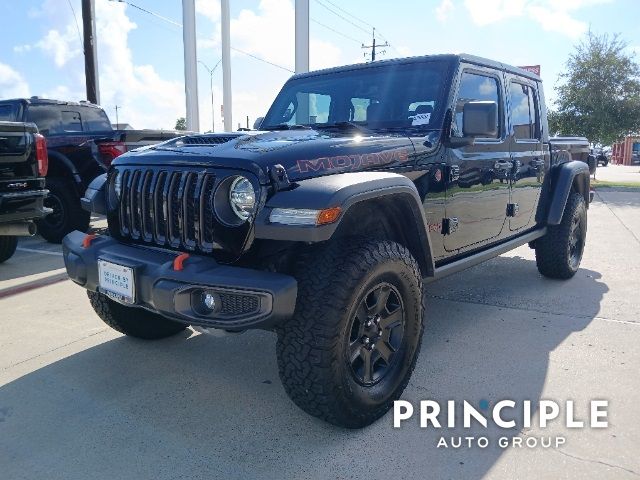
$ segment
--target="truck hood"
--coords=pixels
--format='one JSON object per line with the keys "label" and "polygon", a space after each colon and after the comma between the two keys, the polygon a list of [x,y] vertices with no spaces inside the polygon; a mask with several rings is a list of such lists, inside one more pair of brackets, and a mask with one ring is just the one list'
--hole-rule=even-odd
{"label": "truck hood", "polygon": [[[388,168],[408,162],[414,152],[414,145],[407,136],[387,134],[381,135],[312,130],[292,130],[227,134],[228,141],[216,145],[188,144],[175,140],[122,155],[114,161],[113,165],[178,165],[241,169],[252,172],[260,178],[261,183],[267,183],[269,168],[278,164],[284,166],[291,181],[341,172]],[[224,138],[225,134],[202,136],[198,138]],[[195,137],[184,137],[183,142],[191,140]]]}

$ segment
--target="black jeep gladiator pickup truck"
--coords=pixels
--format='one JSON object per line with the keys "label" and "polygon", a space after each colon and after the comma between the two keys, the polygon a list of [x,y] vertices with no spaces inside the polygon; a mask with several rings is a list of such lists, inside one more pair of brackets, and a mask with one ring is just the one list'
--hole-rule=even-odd
{"label": "black jeep gladiator pickup truck", "polygon": [[221,329],[234,332],[257,328],[276,331],[279,372],[287,394],[305,411],[334,424],[353,428],[365,426],[385,414],[407,385],[420,349],[424,318],[423,287],[429,282],[528,243],[535,251],[538,270],[548,278],[569,279],[578,271],[585,243],[590,188],[588,164],[563,151],[551,152],[542,84],[539,76],[501,63],[466,55],[437,55],[355,65],[296,75],[286,82],[256,132],[188,137],[120,156],[87,190],[85,203],[108,217],[108,233],[96,236],[74,231],[63,240],[64,259],[70,279],[87,289],[92,307],[108,325],[128,335],[152,340],[172,335],[191,325],[198,329]]}
{"label": "black jeep gladiator pickup truck", "polygon": [[50,210],[42,206],[47,193],[44,177],[46,175],[48,163],[46,141],[34,124],[0,121],[0,263],[6,261],[15,253],[19,236],[30,236],[35,234],[36,227],[33,221],[46,215]]}
{"label": "black jeep gladiator pickup truck", "polygon": [[73,102],[32,97],[27,99],[0,100],[0,120],[36,123],[41,134],[46,136],[50,163],[46,184],[49,194],[44,204],[53,210],[51,214],[38,221],[38,231],[47,241],[59,243],[66,234],[74,230],[87,231],[91,215],[82,209],[80,201],[87,187],[93,179],[104,173],[114,159],[128,150],[174,138],[185,133],[168,130],[114,130],[105,111],[100,107],[85,101]]}

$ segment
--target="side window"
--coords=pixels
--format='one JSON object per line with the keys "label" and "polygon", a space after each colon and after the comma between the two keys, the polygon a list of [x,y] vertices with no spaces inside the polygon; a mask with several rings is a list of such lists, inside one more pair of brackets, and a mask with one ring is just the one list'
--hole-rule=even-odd
{"label": "side window", "polygon": [[350,121],[360,121],[364,122],[367,121],[367,112],[368,108],[371,103],[371,100],[367,98],[351,98],[352,109],[350,117]]}
{"label": "side window", "polygon": [[463,127],[462,120],[464,104],[470,101],[492,101],[497,103],[498,107],[497,134],[494,138],[500,138],[501,134],[500,123],[503,109],[501,107],[499,91],[499,83],[497,78],[469,72],[464,72],[461,78],[452,130],[454,135],[459,137],[463,136]]}
{"label": "side window", "polygon": [[62,129],[65,132],[82,132],[82,125],[80,113],[76,111],[66,111],[61,111]]}
{"label": "side window", "polygon": [[540,131],[537,104],[533,88],[527,85],[516,82],[511,82],[509,92],[510,96],[511,116],[515,139],[539,139],[540,135]]}

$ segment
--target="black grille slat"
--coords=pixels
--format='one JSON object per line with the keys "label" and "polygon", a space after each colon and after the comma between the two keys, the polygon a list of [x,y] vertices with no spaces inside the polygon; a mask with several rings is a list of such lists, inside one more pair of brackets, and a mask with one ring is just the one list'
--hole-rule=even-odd
{"label": "black grille slat", "polygon": [[140,206],[141,200],[141,191],[139,187],[140,183],[141,172],[136,169],[131,176],[131,185],[129,189],[130,211],[130,235],[132,239],[136,240],[140,238],[141,216],[141,210]]}
{"label": "black grille slat", "polygon": [[153,241],[153,237],[155,218],[154,210],[153,193],[152,187],[153,187],[155,180],[153,171],[149,170],[143,174],[141,185],[141,201],[142,219],[141,230],[142,238],[147,242]]}
{"label": "black grille slat", "polygon": [[181,228],[181,212],[180,191],[182,179],[183,176],[179,172],[174,172],[171,177],[171,178],[167,200],[168,208],[168,235],[167,237],[171,246],[175,247],[179,247],[181,243],[180,226]]}
{"label": "black grille slat", "polygon": [[209,253],[214,250],[214,225],[213,198],[216,185],[216,178],[214,174],[201,171],[154,170],[145,168],[128,168],[121,171],[121,195],[118,213],[120,234],[124,237],[133,240],[181,250]]}
{"label": "black grille slat", "polygon": [[158,173],[154,183],[153,192],[154,229],[154,242],[160,245],[164,245],[166,241],[166,212],[164,199],[165,197],[164,191],[167,178],[168,177],[167,172],[162,171]]}
{"label": "black grille slat", "polygon": [[182,199],[183,223],[181,230],[183,237],[183,243],[188,250],[194,250],[196,245],[195,228],[195,220],[196,222],[194,194],[197,187],[198,175],[194,173],[190,173],[185,176],[184,189],[181,196]]}
{"label": "black grille slat", "polygon": [[130,204],[129,199],[129,183],[131,175],[129,171],[125,171],[122,173],[121,184],[121,190],[120,213],[120,224],[121,234],[124,236],[128,236],[130,232],[130,227],[131,221],[129,211]]}
{"label": "black grille slat", "polygon": [[201,249],[207,252],[213,251],[213,216],[211,210],[213,203],[215,181],[215,177],[212,175],[206,175],[203,184],[202,192],[200,198],[200,218],[202,219],[201,228]]}

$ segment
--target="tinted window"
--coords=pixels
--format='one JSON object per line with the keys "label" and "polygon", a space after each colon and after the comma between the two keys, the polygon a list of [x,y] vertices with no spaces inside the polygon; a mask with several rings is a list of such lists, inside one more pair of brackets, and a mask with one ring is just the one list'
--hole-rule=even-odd
{"label": "tinted window", "polygon": [[80,106],[79,109],[82,120],[83,130],[91,132],[98,131],[108,131],[113,130],[106,113],[100,108],[84,106]]}
{"label": "tinted window", "polygon": [[4,104],[0,106],[0,121],[18,121],[18,116],[19,104]]}
{"label": "tinted window", "polygon": [[47,135],[87,131],[99,131],[112,130],[106,115],[101,109],[93,107],[47,104],[34,104],[29,106],[27,115],[28,121],[34,122],[42,133]]}
{"label": "tinted window", "polygon": [[317,126],[339,122],[355,122],[373,129],[417,127],[422,128],[439,128],[444,101],[444,87],[447,63],[434,61],[411,64],[388,65],[379,67],[339,71],[308,77],[296,78],[285,85],[264,120],[262,129],[281,124],[293,124]]}
{"label": "tinted window", "polygon": [[510,87],[510,96],[511,116],[514,132],[516,139],[535,139],[539,138],[539,133],[537,107],[533,90],[530,86],[515,82],[511,82]]}
{"label": "tinted window", "polygon": [[67,110],[61,110],[61,126],[65,132],[79,132],[83,131],[81,117],[79,112],[75,111]]}
{"label": "tinted window", "polygon": [[496,126],[498,133],[494,138],[500,138],[500,121],[502,108],[500,108],[499,83],[496,78],[468,72],[464,72],[461,78],[456,108],[453,130],[455,136],[463,136],[463,124],[462,120],[464,104],[470,101],[489,101],[496,102],[499,107],[499,113]]}

